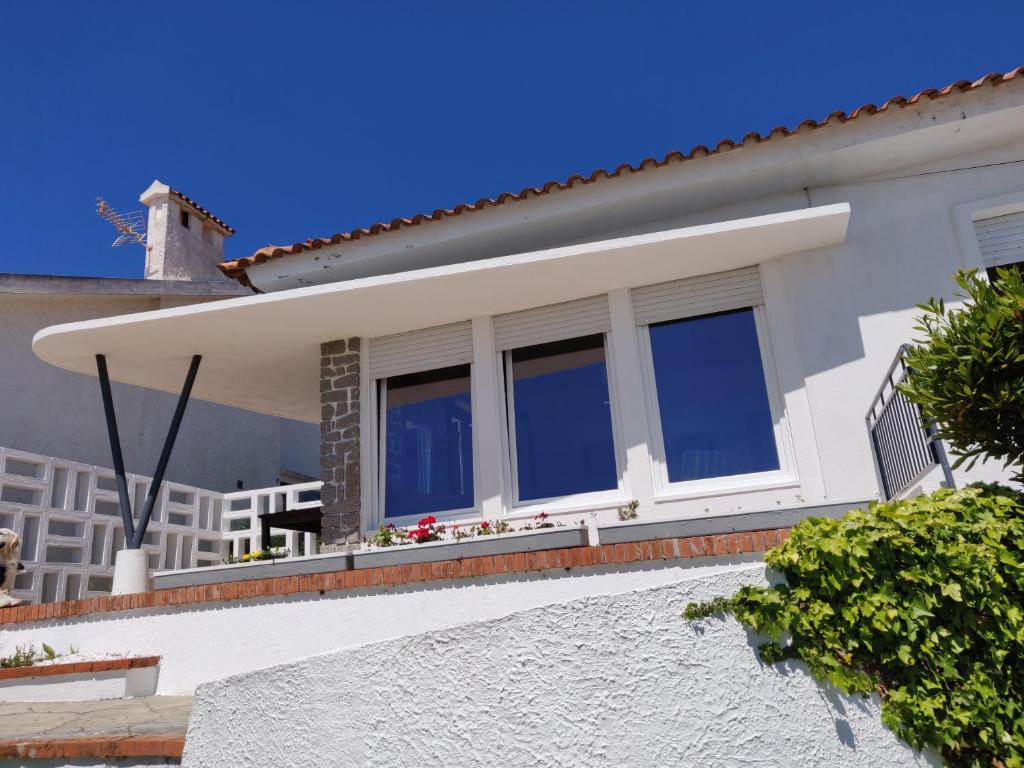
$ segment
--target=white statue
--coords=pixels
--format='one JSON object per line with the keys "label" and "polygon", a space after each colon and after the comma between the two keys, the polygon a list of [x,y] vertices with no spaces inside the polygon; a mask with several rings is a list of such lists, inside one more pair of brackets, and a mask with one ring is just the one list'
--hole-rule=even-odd
{"label": "white statue", "polygon": [[0,528],[0,608],[5,607],[19,605],[22,601],[11,596],[18,571],[24,570],[24,566],[19,562],[21,539],[15,531],[5,528]]}

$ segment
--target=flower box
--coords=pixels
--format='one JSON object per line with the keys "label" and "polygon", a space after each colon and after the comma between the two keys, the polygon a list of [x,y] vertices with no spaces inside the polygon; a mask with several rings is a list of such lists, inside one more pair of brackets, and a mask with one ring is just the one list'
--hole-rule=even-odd
{"label": "flower box", "polygon": [[487,536],[478,536],[470,539],[452,540],[377,548],[367,548],[353,553],[354,569],[465,559],[469,557],[516,553],[583,546],[587,546],[587,528],[577,524],[560,527]]}
{"label": "flower box", "polygon": [[316,573],[333,572],[349,570],[351,553],[337,552],[269,560],[263,560],[159,572],[153,574],[154,589],[162,589],[189,586],[194,586],[277,577],[307,575]]}

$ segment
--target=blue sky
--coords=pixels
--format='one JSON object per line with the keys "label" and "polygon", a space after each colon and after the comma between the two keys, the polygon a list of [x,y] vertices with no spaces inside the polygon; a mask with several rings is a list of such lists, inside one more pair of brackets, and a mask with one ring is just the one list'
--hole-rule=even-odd
{"label": "blue sky", "polygon": [[137,245],[111,250],[113,231],[92,212],[98,194],[120,209],[139,209],[138,195],[155,177],[187,193],[239,230],[227,244],[228,257],[243,256],[268,243],[290,243],[616,165],[813,117],[1024,64],[1024,4],[1013,2],[789,2],[783,3],[601,2],[432,3],[376,2],[47,2],[5,3],[0,33],[0,272],[140,277],[144,255]]}

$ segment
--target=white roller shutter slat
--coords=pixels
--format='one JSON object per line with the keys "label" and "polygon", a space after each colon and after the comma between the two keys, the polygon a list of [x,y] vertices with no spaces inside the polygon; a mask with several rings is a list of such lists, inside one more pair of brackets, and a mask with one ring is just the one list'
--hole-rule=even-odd
{"label": "white roller shutter slat", "polygon": [[606,294],[572,301],[495,316],[493,323],[496,347],[499,351],[605,332],[610,329],[610,318]]}
{"label": "white roller shutter slat", "polygon": [[473,362],[472,326],[470,321],[369,339],[369,364],[371,378],[376,379],[416,372],[438,369]]}
{"label": "white roller shutter slat", "polygon": [[1017,262],[1024,262],[1024,211],[982,219],[974,222],[974,229],[985,266],[989,268]]}
{"label": "white roller shutter slat", "polygon": [[636,324],[642,325],[760,305],[764,302],[759,269],[756,265],[735,270],[633,289],[631,293]]}

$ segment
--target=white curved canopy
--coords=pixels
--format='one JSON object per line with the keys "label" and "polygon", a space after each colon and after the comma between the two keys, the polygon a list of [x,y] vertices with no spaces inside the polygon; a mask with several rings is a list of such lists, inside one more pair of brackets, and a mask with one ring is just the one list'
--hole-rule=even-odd
{"label": "white curved canopy", "polygon": [[753,265],[785,254],[836,245],[845,240],[850,208],[844,203],[400,273],[174,308],[53,326],[37,332],[32,347],[39,359],[68,370],[96,376],[95,354],[106,354],[112,380],[177,393],[193,354],[204,356],[192,396],[205,400],[269,414],[318,422],[320,343],[346,337],[373,337],[525,309],[638,286]]}

